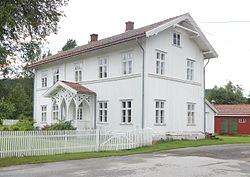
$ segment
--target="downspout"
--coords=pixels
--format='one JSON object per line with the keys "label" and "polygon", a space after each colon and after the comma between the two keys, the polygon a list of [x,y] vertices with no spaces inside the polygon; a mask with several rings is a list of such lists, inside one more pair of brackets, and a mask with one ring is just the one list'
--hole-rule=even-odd
{"label": "downspout", "polygon": [[36,115],[34,114],[37,114],[37,104],[36,106],[37,101],[36,96],[37,96],[36,92],[37,94],[36,88],[37,90],[37,70],[34,68],[32,71],[33,74],[34,72],[34,76],[33,80],[34,78],[34,81],[33,90],[34,88],[33,93],[33,120],[34,122],[33,127],[36,122],[36,125],[38,121],[36,119],[35,121]]}
{"label": "downspout", "polygon": [[96,115],[97,107],[97,97],[96,99],[97,95],[94,95],[94,129],[98,128],[97,127]]}
{"label": "downspout", "polygon": [[137,38],[136,41],[141,49],[142,51],[142,108],[141,106],[142,114],[142,126],[141,124],[142,129],[146,128],[144,126],[144,113],[145,107],[144,109],[145,105],[144,103],[145,97],[145,51],[141,44],[138,40]]}
{"label": "downspout", "polygon": [[204,80],[203,78],[204,82],[203,84],[204,84],[204,101],[203,99],[204,105],[204,135],[206,132],[206,103],[205,102],[206,98],[205,97],[206,97],[205,92],[205,69],[208,64],[210,61],[210,60],[209,58],[203,69],[203,74]]}

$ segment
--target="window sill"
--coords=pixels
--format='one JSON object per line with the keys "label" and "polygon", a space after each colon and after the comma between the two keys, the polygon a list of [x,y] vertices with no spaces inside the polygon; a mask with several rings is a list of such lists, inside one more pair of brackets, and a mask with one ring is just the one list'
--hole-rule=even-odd
{"label": "window sill", "polygon": [[155,75],[159,76],[160,77],[168,77],[164,74],[155,73]]}
{"label": "window sill", "polygon": [[49,86],[47,87],[43,87],[37,88],[37,91],[46,90],[50,88]]}
{"label": "window sill", "polygon": [[134,125],[131,123],[120,123],[120,125]]}
{"label": "window sill", "polygon": [[123,74],[125,73],[120,74],[123,76],[127,76],[135,74],[132,72],[133,73],[129,73]]}
{"label": "window sill", "polygon": [[196,124],[187,124],[187,126],[196,126]]}
{"label": "window sill", "polygon": [[107,125],[110,123],[106,122],[99,122],[96,124]]}
{"label": "window sill", "polygon": [[166,124],[164,123],[155,123],[154,126],[166,126]]}
{"label": "window sill", "polygon": [[173,44],[171,45],[178,48],[182,48],[183,47],[175,44]]}
{"label": "window sill", "polygon": [[45,121],[42,121],[39,123],[44,124],[49,124]]}
{"label": "window sill", "polygon": [[108,79],[108,77],[104,77],[100,78],[102,77],[97,78],[101,80],[104,79]]}

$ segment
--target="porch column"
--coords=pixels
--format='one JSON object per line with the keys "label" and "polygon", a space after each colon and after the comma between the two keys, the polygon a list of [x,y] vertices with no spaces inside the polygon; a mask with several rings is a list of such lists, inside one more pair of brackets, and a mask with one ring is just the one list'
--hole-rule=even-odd
{"label": "porch column", "polygon": [[78,112],[78,104],[76,104],[75,109],[76,107],[75,112],[75,116],[76,114],[75,118],[74,122],[75,120],[75,127],[78,128],[78,119],[77,118],[78,114],[77,116]]}

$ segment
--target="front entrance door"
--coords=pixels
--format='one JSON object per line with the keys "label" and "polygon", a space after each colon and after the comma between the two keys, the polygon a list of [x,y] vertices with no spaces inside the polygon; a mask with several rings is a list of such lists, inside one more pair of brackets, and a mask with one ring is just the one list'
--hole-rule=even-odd
{"label": "front entrance door", "polygon": [[85,101],[84,101],[78,106],[77,115],[77,129],[81,129],[92,128],[91,119],[90,108],[87,102]]}

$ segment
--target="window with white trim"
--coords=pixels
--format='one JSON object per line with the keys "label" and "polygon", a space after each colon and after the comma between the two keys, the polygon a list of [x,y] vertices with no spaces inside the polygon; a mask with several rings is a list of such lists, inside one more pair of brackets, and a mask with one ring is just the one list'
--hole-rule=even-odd
{"label": "window with white trim", "polygon": [[46,105],[42,105],[41,108],[41,120],[42,122],[46,122],[47,120],[47,106]]}
{"label": "window with white trim", "polygon": [[188,59],[187,60],[187,80],[192,80],[190,81],[194,80],[194,65],[195,61]]}
{"label": "window with white trim", "polygon": [[195,124],[195,104],[193,103],[187,103],[187,123],[190,124]]}
{"label": "window with white trim", "polygon": [[107,101],[100,101],[99,104],[99,122],[107,122]]}
{"label": "window with white trim", "polygon": [[165,72],[165,57],[166,53],[160,51],[156,51],[156,74],[158,74],[163,75]]}
{"label": "window with white trim", "polygon": [[132,100],[123,100],[121,101],[122,107],[122,123],[131,123],[132,119]]}
{"label": "window with white trim", "polygon": [[246,118],[240,118],[239,121],[239,123],[246,123]]}
{"label": "window with white trim", "polygon": [[59,116],[59,111],[58,106],[55,101],[52,106],[52,119],[54,120],[58,120]]}
{"label": "window with white trim", "polygon": [[132,53],[130,52],[125,52],[127,53],[122,53],[122,74],[124,75],[133,73],[132,72]]}
{"label": "window with white trim", "polygon": [[107,69],[108,63],[107,65],[108,59],[106,56],[105,58],[103,58],[99,59],[99,78],[107,78]]}
{"label": "window with white trim", "polygon": [[164,114],[165,110],[164,109],[165,101],[161,100],[156,100],[155,103],[155,123],[158,124],[163,124],[164,122],[164,116],[165,112]]}
{"label": "window with white trim", "polygon": [[181,46],[180,45],[181,38],[179,33],[175,32],[173,32],[173,45],[177,46]]}
{"label": "window with white trim", "polygon": [[79,64],[75,64],[74,68],[75,72],[75,81],[77,82],[82,81],[82,63],[77,63]]}
{"label": "window with white trim", "polygon": [[78,106],[77,115],[77,120],[82,120],[83,118],[83,104],[82,103]]}
{"label": "window with white trim", "polygon": [[53,75],[53,84],[55,84],[58,80],[59,82],[59,68],[58,68],[54,70]]}
{"label": "window with white trim", "polygon": [[45,73],[43,73],[41,77],[41,86],[43,87],[47,87],[48,86],[47,83],[47,74]]}

